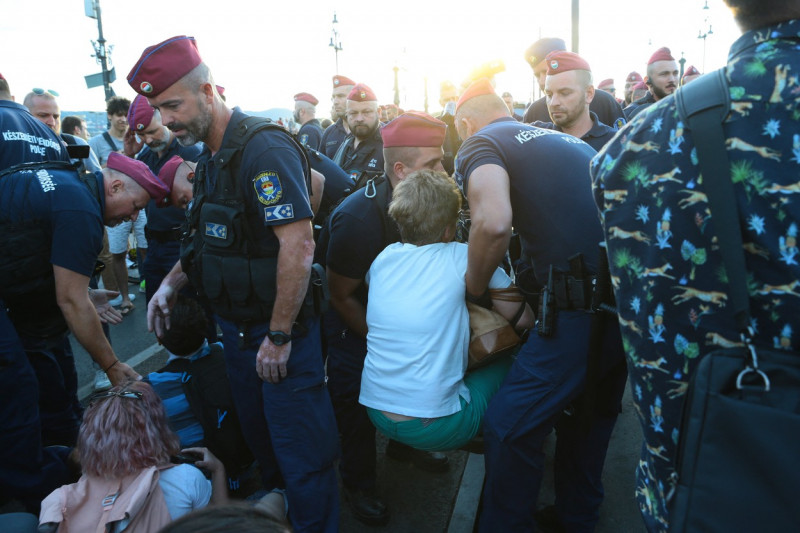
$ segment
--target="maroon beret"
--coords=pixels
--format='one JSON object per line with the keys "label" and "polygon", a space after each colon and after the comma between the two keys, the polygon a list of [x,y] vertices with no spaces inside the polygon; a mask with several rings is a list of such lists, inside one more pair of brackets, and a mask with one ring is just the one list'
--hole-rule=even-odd
{"label": "maroon beret", "polygon": [[562,50],[552,52],[546,56],[547,67],[547,75],[550,76],[574,70],[581,70],[592,71],[589,65],[580,55],[568,51]]}
{"label": "maroon beret", "polygon": [[[173,186],[176,173],[178,168],[184,161],[179,155],[174,155],[164,164],[159,172],[158,177],[167,187],[171,191]],[[167,196],[167,200],[163,205],[159,202],[159,207],[166,207],[169,202],[169,196]]]}
{"label": "maroon beret", "polygon": [[634,91],[639,90],[647,90],[648,88],[647,84],[645,82],[641,81],[632,86]]}
{"label": "maroon beret", "polygon": [[0,80],[6,80],[6,79],[0,72]]}
{"label": "maroon beret", "polygon": [[345,76],[336,75],[332,77],[333,81],[333,88],[337,88],[341,86],[354,86],[357,84],[353,80]]}
{"label": "maroon beret", "polygon": [[633,71],[627,75],[626,80],[627,83],[631,83],[642,82],[643,80],[642,76],[637,72]]}
{"label": "maroon beret", "polygon": [[120,172],[128,176],[141,186],[158,204],[165,202],[170,192],[169,188],[157,177],[155,176],[147,165],[140,161],[136,160],[115,152],[110,152],[107,162],[107,167]]}
{"label": "maroon beret", "polygon": [[604,89],[610,87],[614,87],[614,80],[612,79],[606,79],[599,82],[599,83],[597,87],[600,89]]}
{"label": "maroon beret", "polygon": [[176,36],[153,46],[147,47],[127,77],[128,83],[137,93],[150,98],[157,96],[183,77],[202,62],[194,37],[184,36]]}
{"label": "maroon beret", "polygon": [[348,95],[347,100],[358,102],[373,101],[377,101],[377,98],[372,90],[366,85],[361,83],[355,85]]}
{"label": "maroon beret", "polygon": [[216,86],[217,92],[220,96],[224,95],[225,89],[223,86],[217,85]]}
{"label": "maroon beret", "polygon": [[147,99],[141,95],[137,95],[130,106],[128,111],[127,120],[130,127],[135,132],[140,132],[148,127],[153,118],[155,110],[149,103]]}
{"label": "maroon beret", "polygon": [[318,99],[309,93],[302,92],[297,94],[293,97],[295,102],[299,101],[303,101],[309,103],[314,106],[315,106],[319,103]]}
{"label": "maroon beret", "polygon": [[423,112],[409,111],[399,116],[387,124],[380,130],[384,148],[395,147],[441,147],[445,139],[446,127],[445,123]]}
{"label": "maroon beret", "polygon": [[673,61],[675,60],[671,53],[670,49],[666,47],[662,47],[657,50],[653,54],[648,61],[648,66],[658,61]]}
{"label": "maroon beret", "polygon": [[684,73],[684,77],[687,76],[696,75],[700,75],[699,71],[695,66],[691,65],[686,69]]}
{"label": "maroon beret", "polygon": [[490,94],[496,94],[492,85],[488,78],[482,78],[470,85],[464,92],[459,99],[456,105],[456,111],[467,101],[475,97]]}
{"label": "maroon beret", "polygon": [[542,38],[533,43],[525,52],[525,58],[532,68],[536,66],[545,59],[547,55],[554,51],[562,50],[566,50],[566,46],[565,41],[559,38]]}

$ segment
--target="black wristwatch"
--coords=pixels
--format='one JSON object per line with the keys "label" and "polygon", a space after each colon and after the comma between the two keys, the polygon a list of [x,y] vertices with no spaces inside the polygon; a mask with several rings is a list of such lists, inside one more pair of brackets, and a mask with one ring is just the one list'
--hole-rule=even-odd
{"label": "black wristwatch", "polygon": [[280,331],[274,331],[268,330],[267,335],[271,342],[276,346],[281,346],[290,343],[292,339],[290,335],[284,332]]}

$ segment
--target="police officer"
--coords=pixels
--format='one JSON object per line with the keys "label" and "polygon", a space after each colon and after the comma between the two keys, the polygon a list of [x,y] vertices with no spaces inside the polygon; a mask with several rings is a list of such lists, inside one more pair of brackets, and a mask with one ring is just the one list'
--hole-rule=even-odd
{"label": "police officer", "polygon": [[339,146],[351,131],[346,121],[346,100],[349,93],[356,84],[353,80],[345,76],[336,75],[332,77],[333,88],[331,100],[332,102],[332,118],[335,122],[324,131],[320,144],[320,151],[330,158],[334,157]]}
{"label": "police officer", "polygon": [[[187,161],[197,161],[201,150],[199,145],[181,146],[172,132],[162,124],[160,113],[153,109],[144,96],[137,95],[130,106],[127,118],[129,129],[125,137],[125,151],[127,156],[134,157],[145,163],[156,176],[169,159],[176,155]],[[147,222],[145,228],[145,234],[148,244],[148,252],[141,270],[145,281],[146,299],[148,303],[163,279],[179,259],[181,227],[185,219],[185,210],[172,206],[163,206],[151,200],[146,207]],[[137,142],[136,136],[142,141]]]}
{"label": "police officer", "polygon": [[379,173],[383,167],[382,139],[380,133],[377,98],[372,90],[364,84],[357,84],[350,92],[347,97],[346,108],[346,116],[351,132],[339,147],[332,160],[356,180],[363,170]]}
{"label": "police officer", "polygon": [[596,114],[589,109],[591,103],[597,94],[592,84],[592,74],[589,64],[577,54],[565,51],[556,51],[548,55],[546,59],[548,66],[545,84],[545,96],[548,110],[553,122],[533,122],[534,126],[561,131],[580,139],[599,151],[618,131],[600,122]]}
{"label": "police officer", "polygon": [[320,146],[323,130],[318,119],[315,118],[316,108],[319,99],[308,93],[302,92],[294,95],[295,107],[293,117],[296,122],[301,125],[296,137],[300,143],[313,149],[318,150]]}
{"label": "police officer", "polygon": [[130,86],[161,112],[162,120],[183,145],[205,142],[194,180],[194,196],[188,215],[194,234],[183,246],[181,262],[167,275],[148,306],[148,326],[159,334],[169,325],[169,312],[178,291],[190,278],[199,292],[209,299],[223,333],[226,362],[235,402],[248,445],[259,463],[265,489],[285,488],[292,506],[289,517],[295,531],[336,531],[338,527],[338,490],[333,464],[338,452],[335,419],[326,387],[320,343],[319,320],[306,298],[314,248],[303,149],[284,129],[226,106],[219,96],[207,66],[202,61],[193,37],[177,36],[146,49],[127,77]]}
{"label": "police officer", "polygon": [[[525,52],[525,59],[532,69],[542,95],[545,90],[544,86],[547,69],[546,56],[552,52],[566,50],[566,43],[561,38],[542,38],[533,43]],[[613,96],[607,93],[601,92],[595,96],[589,108],[597,114],[600,121],[617,129],[621,128],[626,122],[622,109]],[[523,122],[530,123],[537,121],[548,122],[549,118],[545,97],[543,96],[531,104],[525,112]]]}
{"label": "police officer", "polygon": [[630,121],[639,113],[654,103],[673,93],[678,88],[680,80],[677,62],[671,54],[670,48],[662,47],[655,51],[648,60],[647,71],[644,81],[649,89],[645,96],[635,101],[624,109],[626,119]]}
{"label": "police officer", "polygon": [[[423,113],[409,112],[397,118],[380,131],[383,141],[384,175],[373,179],[345,199],[333,213],[329,221],[326,261],[332,308],[325,316],[324,327],[328,343],[328,358],[329,384],[342,440],[342,457],[340,468],[345,495],[356,517],[363,522],[374,525],[385,523],[389,517],[387,507],[375,493],[376,477],[375,430],[367,415],[365,407],[358,403],[366,348],[367,327],[366,322],[367,291],[364,279],[372,262],[386,246],[400,240],[399,230],[387,214],[393,188],[409,174],[420,169],[442,170],[443,145],[446,124]],[[447,470],[447,456],[415,450],[392,440],[386,450],[388,456],[413,461],[419,468],[435,471]]]}
{"label": "police officer", "polygon": [[[556,299],[545,298],[547,312],[538,311],[539,333],[532,333],[521,349],[503,385],[490,402],[484,421],[486,475],[480,531],[534,531],[534,513],[544,465],[542,444],[567,406],[577,398],[585,382],[591,317],[587,293],[576,290],[567,294],[565,287],[588,287],[598,266],[598,247],[603,235],[592,201],[588,164],[595,150],[563,133],[518,124],[485,79],[470,86],[460,99],[456,111],[456,125],[464,142],[457,158],[457,176],[466,191],[471,210],[468,269],[466,274],[467,298],[484,304],[488,280],[507,251],[512,225],[520,235],[523,253],[532,258],[536,278]],[[588,436],[577,428],[559,428],[556,457],[556,510],[566,530],[593,531],[603,493],[600,474],[616,412],[609,418],[592,424]],[[604,368],[616,360],[624,363],[617,324],[604,325],[600,366]]]}

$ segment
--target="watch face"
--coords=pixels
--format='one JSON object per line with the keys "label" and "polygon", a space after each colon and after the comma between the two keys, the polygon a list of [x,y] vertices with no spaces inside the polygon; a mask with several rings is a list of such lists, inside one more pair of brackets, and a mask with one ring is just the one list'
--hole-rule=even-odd
{"label": "watch face", "polygon": [[285,333],[281,332],[275,332],[269,331],[268,336],[273,344],[277,346],[281,346],[290,342],[292,337]]}

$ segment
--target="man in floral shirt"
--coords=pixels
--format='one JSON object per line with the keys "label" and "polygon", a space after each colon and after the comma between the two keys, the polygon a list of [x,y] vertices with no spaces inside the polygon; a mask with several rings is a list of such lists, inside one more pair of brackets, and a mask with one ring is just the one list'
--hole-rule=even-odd
{"label": "man in floral shirt", "polygon": [[[675,459],[683,400],[690,378],[700,359],[714,349],[739,344],[729,298],[730,290],[717,244],[717,234],[691,133],[679,119],[674,97],[665,98],[640,114],[592,162],[595,199],[603,215],[613,282],[615,287],[634,400],[645,437],[637,474],[637,499],[649,531],[662,531],[668,528],[667,506],[675,486]],[[800,251],[797,244],[800,204],[794,195],[800,192],[800,86],[797,81],[800,74],[800,0],[726,0],[745,34],[731,46],[726,72],[731,96],[731,110],[723,125],[740,215],[756,344],[766,347],[798,352],[800,343],[792,334],[800,331]]]}

